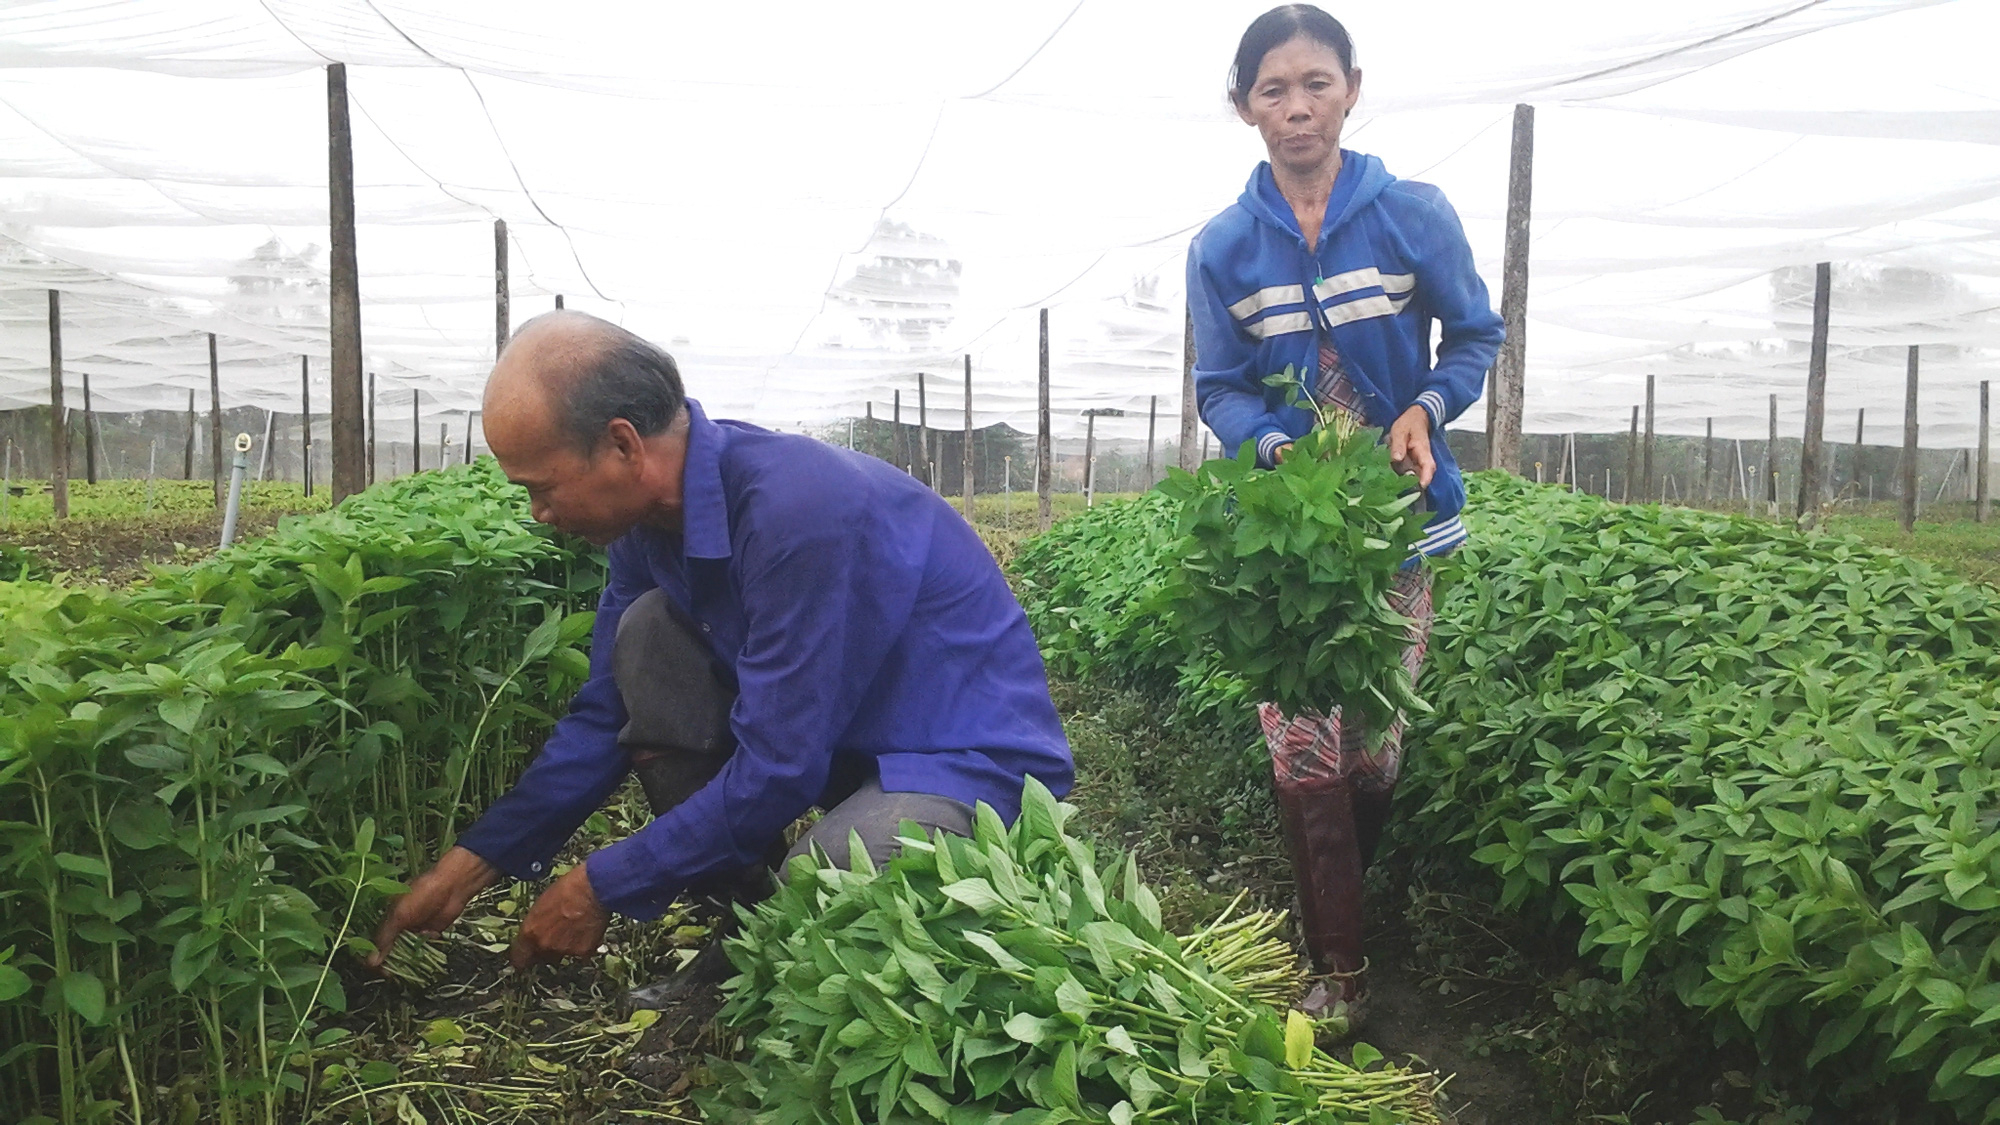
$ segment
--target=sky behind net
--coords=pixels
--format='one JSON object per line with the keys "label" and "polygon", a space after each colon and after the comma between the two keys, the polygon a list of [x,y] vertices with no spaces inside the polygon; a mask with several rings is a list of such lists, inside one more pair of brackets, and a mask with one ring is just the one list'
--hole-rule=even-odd
{"label": "sky behind net", "polygon": [[[1057,432],[1081,431],[1084,408],[1124,408],[1099,433],[1142,436],[1151,395],[1167,418],[1179,409],[1183,253],[1198,226],[1235,197],[1263,150],[1221,93],[1235,39],[1265,4],[1023,0],[1006,6],[923,3],[717,5],[359,0],[56,0],[0,6],[0,409],[48,402],[46,289],[61,288],[69,385],[88,371],[99,409],[178,408],[207,382],[206,332],[219,335],[224,404],[295,410],[302,353],[326,402],[326,62],[349,64],[366,364],[401,417],[414,390],[428,414],[474,407],[493,353],[493,218],[509,223],[515,324],[564,297],[667,345],[710,410],[794,429],[913,401],[924,370],[933,415],[962,418],[963,354],[972,355],[976,424],[1034,425],[1037,307],[1050,307]],[[1439,3],[1329,7],[1352,29],[1365,79],[1347,146],[1380,155],[1396,175],[1438,183],[1458,208],[1497,305],[1512,104],[1537,105],[1526,425],[1531,430],[1620,430],[1656,374],[1662,430],[1761,437],[1768,393],[1780,395],[1782,433],[1800,430],[1813,262],[1836,262],[1827,428],[1842,441],[1865,406],[1872,442],[1899,439],[1906,346],[1923,345],[1924,445],[1972,444],[1979,382],[2000,365],[2000,5],[1987,0],[1693,0],[1670,6],[1555,0]]]}

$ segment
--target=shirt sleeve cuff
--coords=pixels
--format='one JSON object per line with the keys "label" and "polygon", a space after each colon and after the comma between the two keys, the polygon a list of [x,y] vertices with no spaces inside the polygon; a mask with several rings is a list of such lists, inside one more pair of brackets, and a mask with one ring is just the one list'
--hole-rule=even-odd
{"label": "shirt sleeve cuff", "polygon": [[642,843],[634,835],[598,850],[585,859],[585,865],[593,890],[601,905],[617,913],[643,921],[650,921],[663,915],[677,897],[680,888],[662,884],[657,866],[647,862]]}
{"label": "shirt sleeve cuff", "polygon": [[1256,443],[1256,454],[1257,462],[1261,467],[1270,468],[1275,467],[1278,448],[1293,441],[1292,437],[1281,430],[1273,429],[1261,434]]}
{"label": "shirt sleeve cuff", "polygon": [[548,878],[554,855],[525,840],[509,843],[482,820],[467,830],[456,843],[515,880],[531,882]]}
{"label": "shirt sleeve cuff", "polygon": [[1441,429],[1445,423],[1445,402],[1441,394],[1433,389],[1422,391],[1417,398],[1417,404],[1422,405],[1429,417],[1433,431]]}

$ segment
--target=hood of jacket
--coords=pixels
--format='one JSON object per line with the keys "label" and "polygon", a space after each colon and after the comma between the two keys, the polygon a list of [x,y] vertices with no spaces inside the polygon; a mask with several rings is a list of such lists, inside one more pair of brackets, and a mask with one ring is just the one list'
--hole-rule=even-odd
{"label": "hood of jacket", "polygon": [[[1369,206],[1396,179],[1376,156],[1343,149],[1341,167],[1329,197],[1319,236],[1319,245],[1308,249],[1316,256],[1333,234],[1355,215]],[[1304,241],[1290,203],[1281,195],[1270,162],[1264,161],[1255,168],[1239,200],[1240,205],[1257,221],[1289,234],[1293,240]]]}

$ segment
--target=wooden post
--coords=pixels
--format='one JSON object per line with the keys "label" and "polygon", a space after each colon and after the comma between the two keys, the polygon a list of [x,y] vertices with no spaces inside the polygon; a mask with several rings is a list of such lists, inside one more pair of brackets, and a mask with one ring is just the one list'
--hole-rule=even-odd
{"label": "wooden post", "polygon": [[[1051,492],[1053,469],[1050,412],[1050,353],[1048,309],[1042,308],[1039,317],[1038,420],[1036,469],[1038,502],[1038,529],[1045,531],[1052,525],[1052,509]],[[1183,432],[1185,438],[1191,435],[1184,408]]]}
{"label": "wooden post", "polygon": [[561,310],[565,308],[565,299],[563,294],[556,294],[554,298],[554,309]]}
{"label": "wooden post", "polygon": [[192,469],[197,428],[196,413],[196,392],[191,388],[188,392],[187,419],[187,435],[184,452],[184,466],[183,479],[192,480]]}
{"label": "wooden post", "polygon": [[1094,505],[1094,426],[1096,411],[1086,410],[1086,445],[1084,458],[1083,481],[1086,509]]}
{"label": "wooden post", "polygon": [[222,472],[223,468],[223,427],[219,396],[219,369],[216,335],[208,332],[211,402],[210,437],[213,499],[216,508],[221,509],[224,504]]}
{"label": "wooden post", "polygon": [[378,395],[376,375],[371,371],[367,377],[367,483],[372,486],[376,481],[378,473],[377,414]]}
{"label": "wooden post", "polygon": [[470,465],[473,458],[473,423],[476,412],[468,409],[465,413],[465,430],[463,442],[462,464]]}
{"label": "wooden post", "polygon": [[439,434],[439,458],[438,462],[440,470],[447,468],[448,447],[448,423],[440,421]]}
{"label": "wooden post", "polygon": [[1149,415],[1146,466],[1145,489],[1150,489],[1155,482],[1155,451],[1157,408],[1157,394],[1149,398]]}
{"label": "wooden post", "polygon": [[1865,408],[1857,411],[1856,439],[1854,444],[1853,477],[1857,499],[1860,493],[1863,469],[1864,434],[1865,422]]}
{"label": "wooden post", "polygon": [[901,428],[900,397],[900,388],[893,392],[892,420],[893,434],[892,456],[894,463],[909,470],[910,462],[906,451],[907,445]]}
{"label": "wooden post", "polygon": [[420,392],[413,387],[412,394],[412,421],[413,473],[421,471],[422,427],[420,413]]}
{"label": "wooden post", "polygon": [[356,250],[353,160],[344,64],[328,66],[330,230],[330,336],[329,393],[332,503],[336,503],[366,487],[362,352],[358,268]]}
{"label": "wooden post", "polygon": [[85,371],[81,376],[83,400],[83,433],[86,458],[85,469],[86,483],[94,485],[98,482],[97,469],[97,459],[98,455],[89,375]]}
{"label": "wooden post", "polygon": [[1735,448],[1735,458],[1738,472],[1736,479],[1737,491],[1745,503],[1745,512],[1749,511],[1749,502],[1747,469],[1743,455],[1741,439],[1737,439],[1734,444]]}
{"label": "wooden post", "polygon": [[1980,384],[1979,407],[1979,432],[1977,438],[1977,461],[1975,471],[1975,521],[1982,524],[1988,522],[1991,514],[1989,425],[1990,419],[1990,381],[1982,380]]}
{"label": "wooden post", "polygon": [[1702,491],[1702,498],[1705,503],[1713,500],[1712,489],[1714,442],[1713,431],[1713,416],[1706,418],[1704,453],[1704,469]]}
{"label": "wooden post", "polygon": [[964,447],[962,453],[962,467],[965,516],[968,522],[973,521],[975,488],[974,475],[974,450],[972,372],[971,356],[967,353],[964,358],[965,372],[964,429]]}
{"label": "wooden post", "polygon": [[1524,391],[1525,321],[1529,273],[1534,108],[1526,104],[1515,105],[1505,232],[1501,311],[1506,334],[1491,372],[1487,422],[1488,466],[1519,474]]}
{"label": "wooden post", "polygon": [[919,414],[918,437],[918,462],[926,467],[925,482],[935,491],[938,485],[934,477],[933,461],[929,439],[927,421],[927,397],[925,372],[918,372],[918,402]]}
{"label": "wooden post", "polygon": [[69,515],[68,463],[69,454],[63,393],[63,367],[60,300],[59,291],[51,288],[48,292],[51,395],[51,495],[54,517],[65,520]]}
{"label": "wooden post", "polygon": [[1795,515],[1801,527],[1811,527],[1816,521],[1827,477],[1824,462],[1824,426],[1830,305],[1830,262],[1820,262],[1816,267],[1811,347],[1809,357],[1805,423],[1800,470],[1799,496]]}
{"label": "wooden post", "polygon": [[1635,404],[1632,408],[1631,428],[1628,438],[1627,472],[1622,493],[1622,502],[1630,503],[1632,499],[1633,483],[1639,472],[1639,428],[1641,407]]}
{"label": "wooden post", "polygon": [[312,492],[311,423],[312,419],[309,380],[309,357],[301,356],[302,431],[301,451],[302,463],[302,483],[304,496],[310,499]]}
{"label": "wooden post", "polygon": [[1177,460],[1181,469],[1192,473],[1198,464],[1195,449],[1195,440],[1199,424],[1194,377],[1196,354],[1191,308],[1185,316],[1184,333],[1183,376],[1181,399],[1181,421]]}
{"label": "wooden post", "polygon": [[1777,395],[1772,393],[1769,397],[1769,424],[1765,473],[1766,480],[1765,489],[1769,519],[1776,519],[1779,513],[1778,472],[1778,446]]}
{"label": "wooden post", "polygon": [[1643,466],[1644,498],[1648,503],[1662,498],[1655,471],[1655,376],[1650,374],[1646,378],[1645,413],[1645,425],[1643,451]]}
{"label": "wooden post", "polygon": [[[495,281],[495,351],[496,363],[507,342],[511,329],[509,262],[507,227],[505,220],[496,218],[494,223]],[[557,307],[561,307],[561,297],[557,298]]]}
{"label": "wooden post", "polygon": [[1919,426],[1917,413],[1919,374],[1919,347],[1911,344],[1907,351],[1905,410],[1902,459],[1898,469],[1901,477],[1900,520],[1904,533],[1912,532],[1917,515],[1918,461]]}
{"label": "wooden post", "polygon": [[271,460],[271,448],[274,431],[275,412],[266,410],[266,424],[260,457],[260,462],[257,480],[266,482],[269,478],[269,471]]}

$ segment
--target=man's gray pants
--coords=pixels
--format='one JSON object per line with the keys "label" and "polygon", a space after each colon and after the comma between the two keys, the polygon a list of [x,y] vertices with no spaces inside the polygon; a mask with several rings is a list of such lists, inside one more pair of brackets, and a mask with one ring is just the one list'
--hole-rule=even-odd
{"label": "man's gray pants", "polygon": [[[732,671],[712,654],[699,624],[661,590],[652,590],[638,597],[620,618],[613,649],[613,673],[629,717],[619,736],[656,817],[679,805],[719,773],[736,747],[728,719],[736,694]],[[870,770],[837,768],[816,803],[825,813],[781,856],[782,838],[774,839],[764,863],[690,887],[692,893],[724,893],[749,902],[770,890],[770,867],[819,846],[837,866],[849,865],[851,832],[857,834],[870,859],[879,867],[895,853],[901,822],[913,821],[927,829],[970,835],[974,811],[962,802],[935,794],[885,791]]]}

